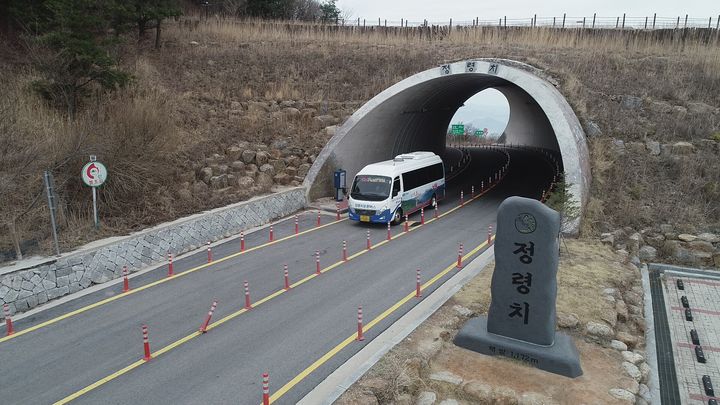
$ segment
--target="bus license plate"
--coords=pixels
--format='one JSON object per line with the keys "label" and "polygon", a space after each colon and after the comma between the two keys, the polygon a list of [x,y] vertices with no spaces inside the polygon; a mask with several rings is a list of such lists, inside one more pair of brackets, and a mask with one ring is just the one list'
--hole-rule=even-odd
{"label": "bus license plate", "polygon": [[360,217],[360,221],[365,222],[370,222],[370,217],[366,215],[361,215]]}

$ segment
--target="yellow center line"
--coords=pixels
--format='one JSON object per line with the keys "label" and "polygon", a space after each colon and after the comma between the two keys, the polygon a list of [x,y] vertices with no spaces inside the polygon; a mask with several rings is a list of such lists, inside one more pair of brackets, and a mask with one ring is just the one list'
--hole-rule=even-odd
{"label": "yellow center line", "polygon": [[232,254],[173,275],[130,290],[130,291],[107,298],[51,319],[25,329],[16,331],[14,334],[0,338],[0,343],[10,340],[80,314],[123,298],[140,292],[156,286],[187,275],[233,258],[303,235],[341,222],[347,220],[347,217],[324,225],[319,226],[269,242]]}
{"label": "yellow center line", "polygon": [[[357,337],[357,332],[348,337],[317,360],[301,372],[273,394],[270,397],[270,403],[278,400],[291,389],[313,372],[337,354],[343,349],[355,341]],[[367,331],[389,316],[406,303],[415,297],[415,292],[414,290],[379,315],[363,327],[363,332]],[[422,285],[422,291],[431,286],[450,272],[456,269],[457,262],[454,262],[447,267],[431,279]],[[485,241],[479,245],[462,257],[463,260],[467,260],[489,244]],[[494,241],[494,234],[490,239]]]}
{"label": "yellow center line", "polygon": [[[122,369],[107,376],[68,396],[54,403],[56,405],[65,404],[109,382],[146,363],[144,360],[139,360]],[[309,367],[285,386],[287,387],[280,396],[304,378],[308,374],[321,365],[354,340],[355,336],[351,336],[312,365],[318,364],[313,368]],[[196,331],[152,353],[154,359],[203,334]],[[389,242],[389,240],[385,239],[373,245],[371,250],[364,249],[348,257],[348,261],[340,260],[321,270],[321,274],[327,272],[344,264]],[[415,295],[413,291],[402,303],[397,303],[378,317],[365,326],[363,330],[369,330],[372,326],[392,313],[411,297]],[[247,312],[247,309],[243,308],[208,325],[207,330],[209,331]],[[281,289],[259,300],[253,304],[253,309],[288,291],[286,290]],[[424,284],[422,288],[427,288],[448,272],[455,268],[453,264]],[[303,284],[319,275],[314,273],[290,285],[291,289]],[[486,245],[486,241],[465,255],[462,260],[470,257]],[[420,229],[423,225],[416,227],[392,236],[392,240],[400,237],[413,230]],[[494,185],[470,200],[468,202],[475,200],[491,189]],[[463,207],[458,206],[446,212],[443,216]],[[268,243],[270,244],[278,242],[297,235],[291,236]],[[215,262],[217,262],[240,254],[236,254],[219,259]],[[198,267],[197,269],[207,267],[215,261]],[[280,391],[271,396],[271,401]],[[187,271],[177,275],[187,274]],[[296,380],[291,386],[287,385]],[[426,222],[426,224],[433,221],[434,219]],[[248,248],[245,252],[251,251]]]}

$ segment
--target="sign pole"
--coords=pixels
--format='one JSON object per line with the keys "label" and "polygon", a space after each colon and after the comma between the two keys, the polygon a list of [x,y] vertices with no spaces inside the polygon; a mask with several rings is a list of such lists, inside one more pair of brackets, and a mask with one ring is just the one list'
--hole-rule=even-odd
{"label": "sign pole", "polygon": [[83,167],[81,174],[82,179],[84,183],[92,188],[93,210],[93,214],[94,226],[96,230],[99,229],[99,220],[97,204],[97,187],[101,186],[105,181],[107,177],[107,169],[102,163],[98,162],[95,155],[90,155],[90,162]]}
{"label": "sign pole", "polygon": [[44,171],[44,180],[46,188],[52,228],[54,243],[55,250],[57,256],[60,256],[55,214],[56,208],[56,204],[54,196],[52,174],[48,171]]}
{"label": "sign pole", "polygon": [[97,205],[97,192],[96,187],[92,187],[93,208],[93,212],[94,224],[96,230],[100,229],[99,228],[99,223]]}

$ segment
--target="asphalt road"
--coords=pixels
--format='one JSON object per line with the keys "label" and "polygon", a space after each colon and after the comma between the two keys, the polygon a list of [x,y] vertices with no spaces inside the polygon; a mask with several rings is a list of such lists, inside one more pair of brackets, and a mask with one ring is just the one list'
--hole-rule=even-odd
{"label": "asphalt road", "polygon": [[[348,256],[365,250],[367,229],[375,245],[387,237],[387,227],[343,221],[236,256],[62,320],[0,344],[0,402],[11,404],[53,403],[117,372],[142,357],[141,324],[148,324],[153,352],[186,338],[185,342],[77,397],[76,403],[232,403],[255,404],[261,401],[261,373],[270,372],[271,392],[281,387],[357,330],[356,309],[362,304],[366,324],[415,289],[415,269],[420,268],[425,281],[456,261],[458,244],[463,242],[466,252],[486,240],[488,224],[494,224],[496,207],[510,194],[538,198],[552,176],[552,168],[538,152],[511,150],[511,165],[504,180],[488,194],[439,219],[349,260],[243,313],[243,281],[248,280],[253,302],[283,290],[283,265],[287,263],[292,283],[315,273],[315,251],[319,250],[322,269],[341,260],[342,241],[347,240]],[[350,343],[286,392],[276,403],[295,403],[319,382],[418,302],[412,299],[366,333],[364,342]],[[471,183],[476,186],[505,161],[505,155],[496,151],[471,149],[471,165],[448,186],[448,198],[439,205],[441,213],[457,206],[461,188],[469,201]],[[25,329],[121,293],[118,284],[16,322],[16,330]],[[212,318],[215,322],[231,314],[237,315],[202,335],[195,335],[214,298],[220,302]],[[176,274],[203,264],[207,259],[205,251],[174,262]],[[238,239],[212,247],[215,260],[239,252]],[[165,267],[132,279],[133,288],[165,278]],[[276,239],[294,234],[294,220],[290,218],[273,226]],[[247,249],[268,242],[267,228],[245,236]],[[300,231],[315,227],[315,213],[300,215]],[[394,226],[393,236],[402,232],[402,226]],[[452,272],[429,289],[437,288]],[[323,215],[323,225],[334,220]],[[419,221],[419,213],[410,218]],[[433,218],[430,210],[425,219]]]}

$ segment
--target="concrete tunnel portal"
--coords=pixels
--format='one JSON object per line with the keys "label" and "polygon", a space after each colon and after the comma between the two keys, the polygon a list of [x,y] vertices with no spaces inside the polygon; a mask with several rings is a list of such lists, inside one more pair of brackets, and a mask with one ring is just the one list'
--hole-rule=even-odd
{"label": "concrete tunnel portal", "polygon": [[[584,132],[573,110],[559,91],[546,79],[541,71],[529,65],[514,61],[493,59],[475,59],[452,63],[420,72],[389,87],[362,106],[339,128],[317,157],[304,182],[310,200],[333,194],[332,172],[339,168],[346,169],[348,183],[365,164],[389,159],[406,152],[424,150],[444,155],[447,128],[455,112],[470,97],[483,90],[490,88],[500,91],[507,99],[510,111],[508,123],[504,133],[508,144],[549,149],[560,154],[565,177],[577,206],[584,207],[588,197],[590,181],[589,157]],[[581,217],[565,226],[565,233],[578,233]]]}

